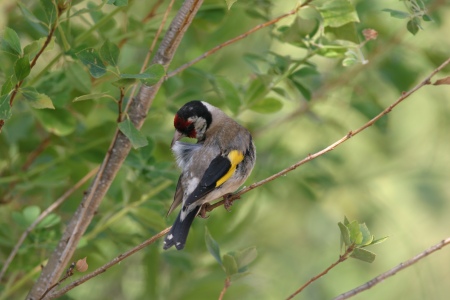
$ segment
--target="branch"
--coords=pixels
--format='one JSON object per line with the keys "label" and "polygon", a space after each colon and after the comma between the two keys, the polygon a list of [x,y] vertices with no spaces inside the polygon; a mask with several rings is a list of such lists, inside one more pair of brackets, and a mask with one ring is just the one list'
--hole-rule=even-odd
{"label": "branch", "polygon": [[58,207],[74,192],[78,189],[97,172],[98,168],[94,168],[71,188],[67,191],[58,199],[54,203],[41,213],[38,217],[25,231],[21,236],[9,256],[6,260],[0,273],[0,282],[9,266],[19,250],[24,241],[31,231],[46,217]]}
{"label": "branch", "polygon": [[[57,282],[62,273],[72,257],[77,245],[93,218],[103,198],[129,152],[131,148],[131,142],[117,129],[114,137],[96,176],[94,180],[68,225],[61,239],[42,272],[41,275],[26,298],[32,300],[38,299],[50,286]],[[174,18],[161,43],[152,63],[160,64],[167,69],[185,33],[196,13],[202,4],[203,0],[186,0]],[[136,98],[131,98],[129,102],[129,110],[128,115],[136,128],[141,129],[148,111],[163,81],[162,78],[159,82],[152,86],[142,85]]]}
{"label": "branch", "polygon": [[165,229],[139,245],[118,256],[106,264],[98,268],[94,271],[88,274],[73,282],[61,289],[51,294],[50,295],[50,299],[54,298],[59,297],[63,295],[72,289],[91,279],[104,272],[111,267],[128,257],[149,245],[154,243],[157,240],[162,237],[170,231],[171,227]]}
{"label": "branch", "polygon": [[[306,158],[279,172],[267,178],[242,189],[227,199],[228,201],[232,202],[240,198],[240,196],[279,177],[284,175],[302,165],[318,157],[335,149],[335,148],[374,124],[378,120],[392,111],[395,107],[422,87],[431,83],[430,81],[433,76],[439,72],[450,63],[450,57],[438,67],[429,74],[423,81],[407,92],[403,92],[401,96],[392,104],[375,117],[359,128],[349,132],[343,137],[329,146],[313,154],[309,154]],[[207,206],[207,211],[211,211],[217,207],[224,204],[226,200],[222,200],[208,207]]]}
{"label": "branch", "polygon": [[225,280],[223,289],[222,290],[219,296],[218,300],[222,300],[227,290],[231,284],[230,276],[229,278],[228,276]]}
{"label": "branch", "polygon": [[344,254],[339,256],[338,260],[332,264],[327,268],[323,271],[317,275],[313,277],[287,298],[285,299],[287,300],[292,299],[298,294],[304,290],[307,286],[321,277],[327,274],[328,272],[339,264],[343,262],[348,259],[349,256],[353,251],[356,245],[352,244],[347,249]]}
{"label": "branch", "polygon": [[213,54],[219,50],[227,46],[245,38],[251,34],[259,30],[274,24],[282,19],[292,15],[296,14],[300,8],[307,6],[313,0],[306,0],[303,4],[299,5],[292,10],[278,17],[264,23],[258,25],[246,32],[217,46],[206,52],[189,62],[181,66],[173,71],[168,73],[165,78],[166,79],[174,76],[203,59]]}
{"label": "branch", "polygon": [[398,272],[402,270],[407,268],[420,260],[450,244],[450,236],[437,244],[431,247],[423,252],[391,269],[387,272],[383,273],[362,285],[345,293],[342,294],[333,300],[342,300],[347,299],[356,295],[363,291],[367,290],[388,278],[394,275]]}

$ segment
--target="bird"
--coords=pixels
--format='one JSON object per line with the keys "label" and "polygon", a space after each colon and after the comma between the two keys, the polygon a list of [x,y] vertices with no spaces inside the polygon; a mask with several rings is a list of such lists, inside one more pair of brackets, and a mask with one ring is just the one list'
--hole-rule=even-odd
{"label": "bird", "polygon": [[[242,185],[251,173],[256,159],[256,149],[250,132],[231,118],[220,109],[204,101],[194,100],[183,105],[175,115],[174,120],[175,133],[171,145],[171,149],[175,157],[178,166],[182,171],[177,184],[173,202],[167,214],[168,215],[181,203],[181,209],[171,229],[165,238],[163,248],[167,250],[173,246],[178,250],[182,250],[185,246],[190,227],[194,219],[200,212],[202,207],[212,201],[222,197],[226,199]],[[196,139],[197,143],[190,143],[179,141],[184,137]]]}

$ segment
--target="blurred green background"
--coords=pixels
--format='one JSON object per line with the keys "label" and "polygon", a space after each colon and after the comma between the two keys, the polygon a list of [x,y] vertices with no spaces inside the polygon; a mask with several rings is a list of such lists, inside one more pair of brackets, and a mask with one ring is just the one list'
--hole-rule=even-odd
{"label": "blurred green background", "polygon": [[[376,237],[390,236],[386,242],[369,248],[378,255],[372,264],[350,259],[307,288],[297,299],[330,299],[367,281],[415,255],[450,235],[450,105],[449,86],[430,86],[420,89],[377,123],[330,152],[269,183],[246,194],[233,205],[230,214],[222,208],[214,210],[208,219],[195,220],[184,251],[163,251],[161,240],[68,293],[63,299],[212,299],[219,297],[226,275],[205,246],[205,226],[220,246],[222,254],[255,246],[259,255],[249,267],[250,274],[233,282],[224,299],[283,299],[337,259],[340,252],[338,223],[345,217],[365,223]],[[164,83],[155,100],[141,131],[149,142],[149,146],[131,151],[74,256],[74,260],[87,256],[90,272],[173,223],[176,214],[166,217],[179,173],[169,149],[173,131],[173,114],[187,101],[200,98],[220,107],[252,132],[257,150],[257,164],[246,185],[263,179],[324,148],[365,123],[422,80],[450,56],[450,4],[445,1],[424,2],[434,22],[422,22],[423,29],[413,36],[406,28],[407,19],[394,18],[382,9],[406,10],[402,1],[351,1],[361,22],[352,24],[362,42],[362,29],[373,28],[379,36],[360,49],[368,63],[342,67],[345,49],[332,57],[327,51],[318,54],[280,38],[281,26],[291,26],[296,17],[291,16],[217,52]],[[109,5],[93,10],[101,2],[73,1],[71,14],[88,7],[92,11],[72,17],[70,28],[63,23],[52,50],[45,52],[26,82],[53,99],[56,110],[36,110],[20,99],[15,100],[11,116],[0,135],[0,262],[5,261],[20,236],[38,213],[36,206],[42,211],[102,161],[116,128],[117,110],[115,103],[105,98],[72,103],[75,97],[91,93],[107,92],[118,98],[118,90],[111,83],[115,78],[110,74],[94,80],[76,57],[76,52],[87,47],[99,48],[106,38],[117,44],[124,40],[118,65],[123,73],[138,73],[167,4],[166,0],[148,23],[141,22],[155,1],[130,1],[125,8]],[[296,1],[238,1],[228,10],[225,1],[207,0],[184,37],[169,70],[173,70],[215,46],[295,7]],[[0,284],[0,299],[19,299],[24,297],[38,276],[40,264],[48,258],[87,188],[86,183],[56,211],[52,222],[33,231],[24,243]],[[450,249],[445,248],[360,295],[354,299],[447,299],[449,293]],[[46,35],[37,24],[26,20],[20,5],[40,17],[45,15],[38,3],[2,1],[0,5],[0,28],[9,27],[17,31],[23,46]],[[299,81],[303,88],[279,77],[298,60],[300,68],[309,69]],[[7,55],[0,55],[0,83],[4,83],[13,71],[14,61]],[[237,106],[221,94],[224,85],[220,79],[232,84],[240,102]],[[44,149],[25,171],[26,159],[46,140]],[[76,39],[105,16],[111,16],[81,41]],[[44,69],[59,53],[64,53],[49,69]],[[432,80],[449,75],[448,66]],[[70,47],[65,49],[60,40],[64,35]],[[169,21],[181,4],[176,2]],[[83,276],[77,272],[67,283]],[[313,1],[312,5],[323,5],[326,1]],[[315,15],[311,11],[303,10],[300,14]],[[254,92],[262,94],[258,98],[250,96]]]}

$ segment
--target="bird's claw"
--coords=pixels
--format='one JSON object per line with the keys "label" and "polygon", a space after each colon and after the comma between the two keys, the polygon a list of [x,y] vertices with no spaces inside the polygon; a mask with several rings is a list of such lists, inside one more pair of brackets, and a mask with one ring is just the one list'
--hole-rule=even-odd
{"label": "bird's claw", "polygon": [[205,203],[201,206],[200,211],[198,216],[204,219],[210,218],[209,217],[209,215],[206,215],[209,210],[210,205],[209,203]]}
{"label": "bird's claw", "polygon": [[229,194],[224,195],[224,208],[229,212],[232,210],[230,209],[232,205],[234,200],[236,199],[240,199],[239,195],[237,198],[233,199],[232,200],[233,194],[229,193]]}

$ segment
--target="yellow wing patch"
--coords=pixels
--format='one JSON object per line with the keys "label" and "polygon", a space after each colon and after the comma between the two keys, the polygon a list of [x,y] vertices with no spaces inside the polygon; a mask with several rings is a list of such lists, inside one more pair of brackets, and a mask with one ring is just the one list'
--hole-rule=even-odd
{"label": "yellow wing patch", "polygon": [[220,186],[221,185],[231,177],[235,171],[238,164],[243,160],[244,156],[244,154],[240,151],[236,150],[232,150],[228,155],[228,159],[230,160],[231,164],[231,166],[228,172],[221,178],[216,182],[216,187]]}

